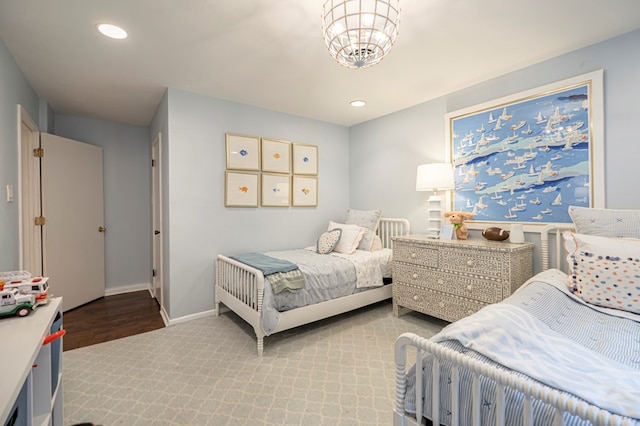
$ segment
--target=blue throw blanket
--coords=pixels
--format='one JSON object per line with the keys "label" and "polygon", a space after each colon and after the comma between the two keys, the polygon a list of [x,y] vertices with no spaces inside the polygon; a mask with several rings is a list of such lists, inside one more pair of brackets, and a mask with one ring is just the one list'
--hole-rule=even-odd
{"label": "blue throw blanket", "polygon": [[298,269],[297,265],[291,262],[284,260],[275,258],[259,253],[252,252],[233,256],[228,256],[231,258],[246,264],[261,271],[265,276],[279,272],[286,273]]}
{"label": "blue throw blanket", "polygon": [[303,273],[299,270],[298,265],[286,260],[274,258],[260,253],[256,253],[252,252],[229,257],[261,271],[271,286],[274,294],[278,294],[285,290],[293,291],[301,289],[305,287],[305,281]]}

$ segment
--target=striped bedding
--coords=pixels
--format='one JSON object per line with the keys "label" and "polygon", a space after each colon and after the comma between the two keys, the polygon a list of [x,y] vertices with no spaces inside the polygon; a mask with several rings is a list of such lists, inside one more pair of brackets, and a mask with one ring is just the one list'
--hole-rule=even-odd
{"label": "striped bedding", "polygon": [[[619,415],[629,417],[630,423],[640,425],[640,316],[616,310],[595,307],[585,303],[566,290],[566,275],[557,270],[548,270],[535,277],[502,303],[486,307],[474,315],[450,325],[432,339],[454,350],[502,369],[506,366],[522,377],[534,377],[541,382]],[[450,384],[451,364],[443,363],[440,368],[440,423],[449,425],[451,416]],[[483,405],[482,410],[483,424],[495,424],[495,382],[482,377],[481,382]],[[472,375],[461,368],[460,377],[461,424],[470,425]],[[522,394],[506,388],[506,425],[521,425]],[[552,425],[554,411],[541,401],[533,401],[534,424],[539,425]],[[407,396],[405,406],[406,412],[415,413],[415,366],[407,374]],[[425,398],[423,409],[426,417],[431,418],[431,376],[425,373],[423,386]],[[565,413],[564,422],[568,425],[588,425],[589,423]],[[425,359],[424,372],[431,372],[431,356]]]}

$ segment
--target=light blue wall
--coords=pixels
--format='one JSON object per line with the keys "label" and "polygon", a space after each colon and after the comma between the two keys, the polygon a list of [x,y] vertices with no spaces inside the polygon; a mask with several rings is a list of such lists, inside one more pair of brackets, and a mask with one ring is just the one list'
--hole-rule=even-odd
{"label": "light blue wall", "polygon": [[380,206],[387,215],[408,215],[414,232],[425,232],[427,227],[426,214],[426,195],[415,191],[416,168],[419,164],[444,160],[445,132],[444,114],[450,112],[600,69],[604,69],[605,169],[606,207],[640,209],[640,199],[636,186],[640,179],[640,138],[638,128],[640,104],[637,100],[640,84],[640,30],[569,53],[393,114],[349,128],[350,152],[350,190],[351,204],[355,206]]}
{"label": "light blue wall", "polygon": [[416,167],[420,164],[444,159],[443,130],[443,113],[445,106],[443,99],[439,99],[350,128],[350,192],[351,205],[355,208],[380,208],[386,217],[401,217],[409,219],[413,232],[420,231],[422,226],[426,231],[426,222],[421,224],[426,216],[426,198],[423,192],[415,192]]}
{"label": "light blue wall", "polygon": [[[28,84],[2,39],[0,39],[0,271],[9,271],[19,269],[19,201],[20,203],[18,168],[17,115],[17,105],[21,104],[33,121],[37,123],[39,118],[39,98]],[[6,185],[13,185],[14,191],[14,200],[11,204],[6,201]]]}
{"label": "light blue wall", "polygon": [[147,127],[118,124],[99,120],[63,115],[55,115],[55,134],[68,138],[98,146],[103,147],[104,199],[104,225],[107,229],[105,236],[105,287],[107,291],[120,287],[140,285],[150,285],[151,277],[151,213],[150,146]]}
{"label": "light blue wall", "polygon": [[[215,99],[178,90],[168,89],[168,131],[169,181],[164,193],[170,193],[169,209],[170,223],[170,271],[168,275],[171,296],[169,317],[174,318],[213,309],[214,257],[219,254],[232,254],[241,252],[285,249],[313,245],[330,220],[344,220],[349,200],[349,165],[348,130],[344,127],[240,104]],[[228,208],[224,207],[225,157],[225,132],[237,133],[317,145],[319,152],[319,207],[310,208],[290,207]]]}

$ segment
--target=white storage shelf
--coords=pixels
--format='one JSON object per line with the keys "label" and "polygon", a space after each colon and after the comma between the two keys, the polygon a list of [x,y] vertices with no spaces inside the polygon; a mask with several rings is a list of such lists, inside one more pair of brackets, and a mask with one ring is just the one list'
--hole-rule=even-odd
{"label": "white storage shelf", "polygon": [[0,318],[0,339],[3,349],[0,353],[0,375],[2,382],[0,389],[0,425],[12,424],[20,426],[62,425],[63,418],[62,405],[62,338],[43,345],[43,339],[62,328],[62,298],[53,298],[47,305],[38,307],[26,317]]}

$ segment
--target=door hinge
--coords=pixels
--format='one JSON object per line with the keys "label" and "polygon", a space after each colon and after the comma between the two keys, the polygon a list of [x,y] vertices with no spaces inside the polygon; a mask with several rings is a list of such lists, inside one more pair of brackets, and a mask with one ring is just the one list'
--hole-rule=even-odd
{"label": "door hinge", "polygon": [[154,269],[152,269],[152,277],[155,277],[156,275],[156,270]]}
{"label": "door hinge", "polygon": [[44,226],[45,224],[45,217],[41,216],[37,217],[35,217],[35,225],[38,226]]}
{"label": "door hinge", "polygon": [[152,165],[151,163],[152,167],[155,167],[155,161],[156,160],[152,159]]}
{"label": "door hinge", "polygon": [[41,158],[44,157],[44,149],[42,148],[35,148],[33,151],[34,158],[35,157]]}

